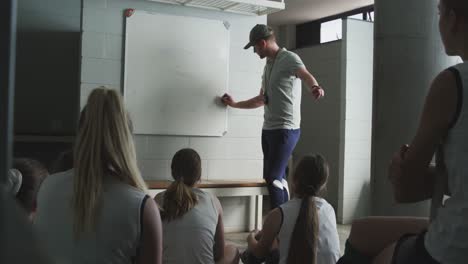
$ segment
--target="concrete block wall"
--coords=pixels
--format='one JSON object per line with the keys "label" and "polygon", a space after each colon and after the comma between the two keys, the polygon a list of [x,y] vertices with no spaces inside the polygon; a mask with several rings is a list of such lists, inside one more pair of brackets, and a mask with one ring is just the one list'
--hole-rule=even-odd
{"label": "concrete block wall", "polygon": [[[199,17],[226,21],[230,22],[230,41],[229,90],[237,101],[250,98],[259,93],[264,62],[257,57],[251,50],[246,51],[242,48],[247,42],[250,29],[257,23],[266,23],[266,16],[247,16],[207,10],[163,4],[145,1],[119,0],[84,0],[83,19],[83,34],[81,92],[81,107],[85,104],[87,97],[92,89],[102,84],[119,90],[123,90],[124,10],[129,8],[167,14]],[[263,109],[249,110],[229,109],[229,131],[224,137],[188,137],[135,135],[139,166],[145,179],[171,179],[170,172],[170,161],[174,153],[181,148],[191,147],[198,151],[203,161],[202,179],[249,179],[262,177],[263,157],[261,147],[261,131],[263,119]],[[224,210],[225,218],[224,223],[227,231],[241,231],[246,230],[248,217],[247,213],[248,201],[245,197],[221,199]]]}
{"label": "concrete block wall", "polygon": [[342,223],[349,223],[354,219],[368,215],[370,211],[371,193],[370,194],[371,171],[372,114],[373,86],[373,67],[374,25],[370,22],[346,18],[343,22],[343,64],[344,72],[343,80],[345,84],[342,103],[345,107],[344,125],[345,131],[343,140],[344,146],[344,160],[343,175],[339,183],[339,202],[338,221]]}
{"label": "concrete block wall", "polygon": [[295,51],[301,58],[308,69],[317,79],[325,91],[325,97],[319,101],[315,101],[307,91],[303,89],[301,109],[302,118],[301,127],[301,137],[296,147],[293,155],[296,162],[302,155],[313,153],[320,153],[326,158],[329,163],[330,169],[330,175],[325,197],[332,205],[336,210],[338,207],[338,181],[341,173],[342,161],[341,153],[342,143],[344,109],[340,99],[344,96],[342,89],[341,74],[342,69],[341,65],[342,59],[342,40],[325,44],[299,49]]}
{"label": "concrete block wall", "polygon": [[[295,162],[303,155],[309,153],[322,153],[328,161],[330,166],[330,176],[325,197],[335,208],[338,222],[347,224],[356,218],[370,214],[370,189],[371,157],[372,123],[373,73],[373,23],[350,19],[343,21],[343,40],[313,46],[296,50],[308,69],[318,80],[325,90],[326,95],[322,100],[315,102],[311,99],[310,95],[304,92],[302,104],[302,134],[294,153]],[[284,38],[281,43],[289,43]]]}

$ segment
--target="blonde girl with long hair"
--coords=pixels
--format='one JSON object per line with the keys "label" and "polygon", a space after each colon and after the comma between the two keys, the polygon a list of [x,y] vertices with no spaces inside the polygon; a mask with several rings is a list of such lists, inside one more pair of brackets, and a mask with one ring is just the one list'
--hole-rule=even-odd
{"label": "blonde girl with long hair", "polygon": [[92,91],[89,97],[85,108],[81,115],[73,156],[74,168],[49,177],[44,183],[39,194],[37,216],[35,225],[46,248],[53,258],[60,262],[81,263],[161,263],[162,247],[162,235],[159,211],[154,201],[146,196],[146,186],[137,167],[135,149],[132,136],[129,118],[123,104],[122,97],[114,90],[101,87]]}

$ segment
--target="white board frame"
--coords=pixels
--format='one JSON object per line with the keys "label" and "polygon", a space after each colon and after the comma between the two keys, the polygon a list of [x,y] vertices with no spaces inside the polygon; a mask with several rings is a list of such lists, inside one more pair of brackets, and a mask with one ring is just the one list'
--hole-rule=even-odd
{"label": "white board frame", "polygon": [[[124,99],[133,121],[135,135],[136,134],[187,136],[222,136],[227,133],[228,125],[228,112],[226,107],[222,105],[218,97],[228,90],[229,78],[229,65],[230,43],[229,24],[223,21],[191,17],[170,15],[143,11],[136,11],[126,18],[125,41],[124,86]],[[192,80],[193,87],[206,87],[198,83],[204,81],[210,84],[205,88],[210,90],[198,95],[199,90],[189,90],[185,88],[179,88],[168,90],[162,83],[177,85],[177,81],[186,82]],[[168,49],[175,54],[183,52],[188,56],[178,56],[179,62],[171,65],[154,64],[147,58],[164,58]],[[208,56],[214,56],[214,66],[204,63],[204,67],[212,68],[212,75],[207,78],[208,70],[194,67],[194,58],[200,59],[200,54]],[[148,23],[141,24],[149,21],[156,24],[150,29],[163,34],[166,39],[157,39],[158,43],[154,42],[154,38],[148,39]],[[155,98],[159,92],[169,92],[159,106],[151,104],[147,98]],[[145,87],[146,79],[156,78],[154,74],[164,74],[162,82],[152,80],[147,82],[152,84],[151,89]],[[151,54],[142,54],[140,46],[152,47],[156,47]],[[200,49],[209,48],[211,52],[197,53],[196,46]],[[186,44],[181,46],[178,41],[182,41],[181,35],[185,36]],[[160,67],[160,70],[148,72],[149,67]],[[168,44],[177,40],[176,48]],[[166,78],[172,69],[173,73],[172,78]],[[188,26],[191,33],[183,34],[178,33],[188,32]],[[193,47],[191,41],[198,41]],[[192,75],[200,78],[187,78]],[[143,80],[140,79],[136,76],[143,76]],[[167,112],[165,107],[172,109]],[[225,36],[221,35],[223,28]],[[139,72],[145,70],[147,74]],[[187,63],[183,60],[188,57]],[[139,41],[149,42],[143,44]],[[212,52],[218,52],[215,56]],[[163,26],[157,27],[158,23]],[[216,78],[214,82],[211,77]],[[179,50],[182,46],[184,50]]]}

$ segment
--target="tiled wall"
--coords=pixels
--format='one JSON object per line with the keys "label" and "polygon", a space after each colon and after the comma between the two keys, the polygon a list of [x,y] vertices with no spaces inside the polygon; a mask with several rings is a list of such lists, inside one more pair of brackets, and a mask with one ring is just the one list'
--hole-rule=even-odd
{"label": "tiled wall", "polygon": [[316,78],[325,91],[325,97],[319,101],[315,101],[307,91],[303,89],[301,109],[302,118],[301,127],[301,137],[294,152],[294,158],[296,162],[301,156],[311,153],[320,153],[326,158],[330,166],[330,175],[327,187],[326,199],[337,209],[338,203],[338,182],[342,160],[340,155],[342,132],[342,119],[344,109],[340,102],[343,95],[341,79],[342,41],[338,41],[296,50],[299,55],[308,69]]}
{"label": "tiled wall", "polygon": [[348,19],[343,21],[343,48],[345,71],[345,115],[344,160],[343,177],[340,181],[339,204],[338,221],[344,223],[348,223],[355,219],[369,214],[370,207],[371,155],[372,127],[372,117],[373,77],[373,48],[374,44],[373,37],[374,27],[373,23],[360,20]]}
{"label": "tiled wall", "polygon": [[308,153],[320,153],[324,155],[330,164],[330,176],[327,188],[326,198],[335,208],[337,215],[337,220],[341,223],[349,223],[352,219],[369,214],[370,204],[370,164],[372,121],[373,51],[373,23],[350,19],[343,21],[343,40],[323,44],[300,49],[295,51],[300,55],[306,66],[324,88],[326,95],[322,100],[315,102],[311,99],[310,95],[304,92],[302,103],[302,135],[294,153],[295,160]]}
{"label": "tiled wall", "polygon": [[[83,21],[83,34],[81,104],[83,106],[90,91],[97,86],[104,85],[116,88],[121,90],[123,86],[122,69],[123,64],[124,22],[123,11],[128,8],[168,14],[201,17],[228,21],[230,25],[230,41],[229,89],[235,99],[247,99],[259,93],[264,62],[257,57],[251,50],[246,51],[242,48],[247,42],[250,29],[257,23],[266,23],[266,16],[246,16],[206,10],[142,1],[120,0],[84,0]],[[229,109],[228,126],[228,133],[223,137],[192,137],[150,136],[136,135],[137,154],[140,168],[145,179],[170,179],[170,161],[174,153],[181,148],[190,147],[198,151],[203,160],[203,179],[249,179],[262,177],[262,155],[260,138],[263,119],[263,109],[249,110]],[[248,203],[246,198],[227,198],[222,200],[225,217],[225,226],[227,231],[244,230],[247,226],[247,209]]]}

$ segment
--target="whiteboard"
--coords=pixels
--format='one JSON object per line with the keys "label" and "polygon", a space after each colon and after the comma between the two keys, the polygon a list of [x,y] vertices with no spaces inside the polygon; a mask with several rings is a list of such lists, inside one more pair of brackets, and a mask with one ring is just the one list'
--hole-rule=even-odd
{"label": "whiteboard", "polygon": [[124,97],[125,103],[134,124],[134,133],[139,134],[205,136],[223,136],[227,130],[227,108],[221,104],[219,97],[227,91],[229,66],[229,33],[228,24],[221,21],[189,17],[150,13],[137,10],[132,16],[126,18],[125,42]]}

